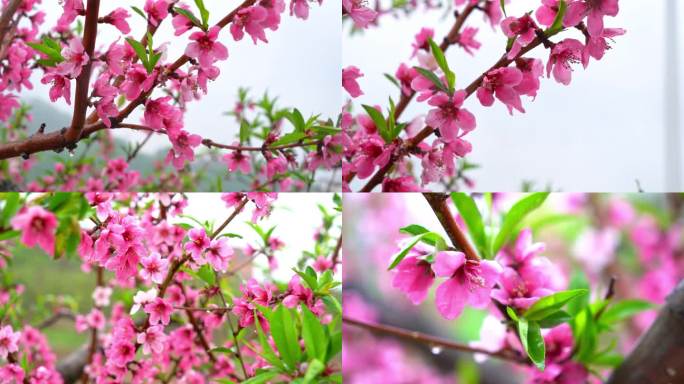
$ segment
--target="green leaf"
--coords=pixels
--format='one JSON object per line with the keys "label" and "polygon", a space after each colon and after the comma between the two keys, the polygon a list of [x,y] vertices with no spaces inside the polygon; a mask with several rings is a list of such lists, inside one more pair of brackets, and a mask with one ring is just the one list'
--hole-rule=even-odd
{"label": "green leaf", "polygon": [[259,317],[255,311],[254,315],[256,328],[259,342],[262,350],[259,355],[264,358],[268,362],[274,366],[284,370],[285,367],[282,361],[277,357],[261,327]]}
{"label": "green leaf", "polygon": [[307,384],[310,383],[325,370],[325,366],[319,359],[315,359],[310,361],[306,372],[303,380],[303,384]]}
{"label": "green leaf", "polygon": [[22,233],[19,231],[13,230],[10,230],[0,233],[0,241],[5,240],[7,240],[18,236]]}
{"label": "green leaf", "polygon": [[634,299],[620,301],[609,306],[601,315],[599,319],[601,322],[610,324],[622,321],[635,315],[640,312],[653,309],[655,305],[647,301]]}
{"label": "green leaf", "polygon": [[302,331],[302,336],[304,341],[308,359],[317,359],[322,361],[326,361],[326,355],[328,339],[322,324],[318,318],[310,311],[306,305],[301,305]]}
{"label": "green leaf", "polygon": [[545,345],[539,324],[533,321],[529,322],[526,318],[520,318],[518,322],[518,332],[525,351],[533,363],[541,370],[543,370],[545,365]]}
{"label": "green leaf", "polygon": [[285,116],[292,124],[297,132],[303,132],[305,128],[306,123],[304,118],[300,111],[296,108],[295,108],[290,112],[285,114]]}
{"label": "green leaf", "polygon": [[473,198],[465,193],[459,192],[451,193],[451,197],[459,212],[468,227],[469,233],[477,248],[481,255],[486,258],[489,258],[488,251],[486,234],[481,214]]}
{"label": "green leaf", "polygon": [[141,43],[136,40],[132,38],[126,38],[126,40],[131,47],[135,52],[137,56],[143,64],[149,74],[151,71],[149,67],[149,63],[146,49]]}
{"label": "green leaf", "polygon": [[131,9],[136,13],[142,17],[143,19],[147,21],[147,17],[145,13],[138,7],[134,6],[131,6]]}
{"label": "green leaf", "polygon": [[449,67],[446,59],[444,53],[440,47],[430,38],[428,41],[431,48],[431,51],[438,65],[445,75],[448,85],[450,91],[454,89],[455,81],[455,74],[451,71]]}
{"label": "green leaf", "polygon": [[361,105],[366,111],[369,116],[376,126],[379,133],[384,140],[388,143],[392,140],[389,135],[387,127],[387,122],[382,113],[375,108],[371,106],[367,105]]}
{"label": "green leaf", "polygon": [[196,26],[201,28],[202,26],[202,22],[190,11],[189,10],[178,7],[174,7],[174,11],[179,14],[184,16],[192,22],[192,24]]}
{"label": "green leaf", "polygon": [[492,255],[496,255],[503,245],[510,239],[516,228],[527,215],[541,206],[549,195],[548,191],[540,193],[534,193],[527,196],[516,202],[504,218],[501,228],[494,241]]}
{"label": "green leaf", "polygon": [[259,373],[246,380],[241,382],[243,384],[263,384],[268,382],[280,374],[277,370],[267,370]]}
{"label": "green leaf", "polygon": [[624,358],[622,355],[615,353],[610,353],[610,351],[600,354],[594,355],[590,360],[590,364],[595,365],[609,367],[616,367],[622,364]]}
{"label": "green leaf", "polygon": [[383,73],[384,77],[397,87],[401,89],[401,86],[397,79],[393,76],[387,73]]}
{"label": "green leaf", "polygon": [[204,4],[203,0],[195,0],[195,4],[196,4],[199,10],[202,21],[202,26],[204,30],[207,30],[208,28],[209,12],[206,8]]}
{"label": "green leaf", "polygon": [[506,307],[506,311],[509,317],[513,320],[517,322],[519,321],[519,318],[516,312],[513,308],[509,307]]}
{"label": "green leaf", "polygon": [[566,0],[560,0],[559,4],[559,8],[556,16],[553,23],[546,32],[546,35],[549,36],[553,35],[559,32],[563,29],[563,19],[567,10],[567,5]]}
{"label": "green leaf", "polygon": [[300,350],[298,334],[295,322],[289,309],[281,304],[273,312],[269,321],[271,329],[271,334],[281,357],[288,367],[290,371],[295,371],[301,359],[301,350]]}
{"label": "green leaf", "polygon": [[18,192],[13,192],[4,194],[5,202],[3,209],[1,217],[1,223],[3,227],[8,227],[11,220],[18,211],[20,207],[20,196]]}
{"label": "green leaf", "polygon": [[422,242],[435,247],[439,246],[441,250],[442,249],[446,249],[446,243],[442,236],[436,233],[430,231],[419,225],[414,224],[407,226],[400,229],[400,232],[415,236],[420,235],[425,235],[419,240]]}
{"label": "green leaf", "polygon": [[446,93],[450,92],[447,88],[436,74],[429,70],[419,67],[415,66],[414,69],[419,72],[420,75],[427,79],[431,81],[436,88]]}
{"label": "green leaf", "polygon": [[215,283],[215,274],[210,265],[208,264],[204,264],[197,272],[197,276],[209,285],[214,285]]}
{"label": "green leaf", "polygon": [[318,288],[317,275],[316,277],[315,272],[313,276],[311,274],[300,271],[293,268],[293,271],[299,275],[304,281],[307,286],[314,291]]}
{"label": "green leaf", "polygon": [[579,345],[575,355],[578,360],[582,362],[589,363],[594,354],[597,342],[597,331],[592,312],[587,308],[586,308],[576,316],[573,322],[573,328],[576,345]]}
{"label": "green leaf", "polygon": [[246,120],[242,119],[240,123],[239,137],[241,145],[242,144],[248,142],[251,134],[251,128],[249,124]]}
{"label": "green leaf", "polygon": [[533,304],[523,315],[526,318],[530,320],[541,320],[559,311],[566,303],[575,298],[587,294],[589,290],[583,289],[577,289],[575,290],[561,291],[548,296],[543,297]]}
{"label": "green leaf", "polygon": [[[571,274],[570,282],[568,288],[571,289],[589,289],[589,283],[587,279],[586,275],[581,269],[577,269]],[[585,295],[571,301],[567,304],[566,311],[572,316],[574,316],[582,310],[589,305],[589,295]]]}
{"label": "green leaf", "polygon": [[407,243],[398,253],[393,256],[392,261],[388,268],[388,271],[394,268],[406,257],[409,252],[416,244],[424,239],[430,239],[435,242],[437,249],[446,249],[446,244],[443,239],[439,234],[432,232],[426,232],[409,239]]}
{"label": "green leaf", "polygon": [[563,323],[566,323],[572,320],[572,316],[566,312],[561,310],[553,313],[538,321],[541,328],[552,328]]}
{"label": "green leaf", "polygon": [[295,131],[284,135],[278,139],[278,140],[271,144],[272,147],[291,144],[299,141],[309,136],[304,132]]}

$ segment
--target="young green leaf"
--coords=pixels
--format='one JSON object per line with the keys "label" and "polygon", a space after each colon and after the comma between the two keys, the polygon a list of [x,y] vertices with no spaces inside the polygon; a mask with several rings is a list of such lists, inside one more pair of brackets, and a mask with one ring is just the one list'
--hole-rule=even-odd
{"label": "young green leaf", "polygon": [[295,370],[301,359],[301,353],[297,329],[294,319],[290,310],[281,304],[273,311],[269,319],[269,323],[271,328],[271,334],[282,359],[290,370]]}
{"label": "young green leaf", "polygon": [[567,10],[567,4],[566,0],[560,0],[558,7],[558,11],[553,23],[546,32],[546,35],[549,36],[553,35],[559,32],[563,29],[563,19]]}
{"label": "young green leaf", "polygon": [[4,193],[5,201],[2,213],[0,222],[1,222],[2,227],[8,227],[10,222],[11,218],[16,214],[20,207],[20,196],[18,192],[7,192],[9,193]]}
{"label": "young green leaf", "polygon": [[318,376],[325,370],[325,366],[319,359],[315,359],[310,361],[302,383],[305,384],[309,384]]}
{"label": "young green leaf", "polygon": [[432,232],[426,232],[409,239],[405,246],[396,254],[393,256],[392,261],[389,267],[388,266],[388,271],[394,268],[406,257],[409,252],[416,244],[424,239],[428,239],[435,243],[435,247],[438,249],[446,249],[446,244],[443,239],[439,234]]}
{"label": "young green leaf", "polygon": [[465,193],[459,192],[451,193],[451,197],[460,214],[467,226],[472,239],[481,255],[486,258],[489,258],[487,243],[487,239],[481,214],[475,202],[472,197]]}
{"label": "young green leaf", "polygon": [[203,0],[195,0],[195,4],[196,4],[199,10],[202,21],[202,29],[206,30],[208,29],[209,13],[204,4]]}
{"label": "young green leaf", "polygon": [[540,320],[538,322],[541,328],[552,328],[563,323],[566,323],[572,320],[572,316],[566,312],[561,310],[551,314]]}
{"label": "young green leaf", "polygon": [[185,17],[192,22],[192,24],[196,26],[201,28],[202,26],[202,22],[190,11],[189,10],[178,7],[174,7],[174,11],[179,14]]}
{"label": "young green leaf", "polygon": [[318,318],[304,305],[302,305],[301,317],[302,321],[302,336],[304,340],[308,360],[317,359],[321,361],[326,361],[326,353],[328,346],[328,339],[322,324]]}
{"label": "young green leaf", "polygon": [[401,86],[397,79],[393,76],[387,73],[383,73],[384,77],[397,87],[401,89]]}
{"label": "young green leaf", "polygon": [[284,370],[285,367],[282,361],[277,357],[261,327],[259,317],[255,310],[254,316],[258,339],[262,349],[260,356],[264,358],[268,362],[274,366]]}
{"label": "young green leaf", "polygon": [[366,111],[369,116],[376,126],[378,132],[385,141],[390,143],[391,139],[388,133],[387,122],[382,113],[375,108],[371,106],[367,105],[361,105]]}
{"label": "young green leaf", "polygon": [[276,370],[266,370],[260,372],[244,381],[240,382],[243,384],[264,384],[270,381],[281,373]]}
{"label": "young green leaf", "polygon": [[137,56],[140,60],[148,72],[148,73],[152,73],[149,67],[149,63],[146,48],[141,43],[136,40],[132,38],[126,38],[126,40],[131,47],[135,52]]}
{"label": "young green leaf", "polygon": [[647,301],[635,299],[625,300],[617,302],[609,306],[601,315],[599,319],[602,323],[612,324],[626,319],[635,315],[640,312],[653,309],[655,305]]}
{"label": "young green leaf", "polygon": [[214,272],[209,264],[204,264],[197,272],[197,276],[201,279],[207,284],[210,285],[214,285],[215,283],[215,276]]}
{"label": "young green leaf", "polygon": [[311,275],[301,271],[299,271],[293,268],[293,271],[299,275],[304,281],[307,286],[314,291],[318,288],[317,277],[315,276],[311,276]]}
{"label": "young green leaf", "polygon": [[584,289],[561,291],[548,296],[543,297],[533,304],[523,315],[526,318],[530,320],[541,320],[561,310],[562,307],[571,300],[577,297],[588,294],[588,290]]}
{"label": "young green leaf", "polygon": [[543,370],[545,366],[545,346],[544,341],[539,324],[534,321],[529,321],[524,318],[520,318],[518,322],[518,332],[524,349],[531,360],[540,370]]}
{"label": "young green leaf", "polygon": [[455,75],[450,69],[447,62],[446,58],[442,49],[430,38],[428,41],[431,48],[431,51],[438,65],[443,72],[447,80],[449,90],[453,91],[455,84]]}
{"label": "young green leaf", "polygon": [[446,93],[450,92],[448,89],[436,74],[429,70],[417,66],[413,68],[422,76],[428,80],[430,80],[436,88]]}
{"label": "young green leaf", "polygon": [[136,13],[142,17],[143,19],[147,21],[147,17],[145,13],[138,7],[134,6],[131,6],[131,9]]}
{"label": "young green leaf", "polygon": [[518,201],[509,211],[504,218],[501,228],[495,239],[493,246],[492,255],[496,255],[503,245],[510,239],[516,228],[527,215],[541,206],[549,195],[548,191],[540,193],[534,193],[527,196]]}

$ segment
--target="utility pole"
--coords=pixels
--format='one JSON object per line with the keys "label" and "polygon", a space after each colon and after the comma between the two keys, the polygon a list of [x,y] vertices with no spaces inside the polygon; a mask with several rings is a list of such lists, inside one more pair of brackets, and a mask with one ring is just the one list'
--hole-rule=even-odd
{"label": "utility pole", "polygon": [[665,80],[665,163],[666,189],[670,192],[682,192],[682,169],[680,119],[680,104],[679,59],[678,54],[679,38],[677,24],[677,0],[667,0],[665,20],[666,29],[665,38],[665,50],[666,64],[664,82]]}

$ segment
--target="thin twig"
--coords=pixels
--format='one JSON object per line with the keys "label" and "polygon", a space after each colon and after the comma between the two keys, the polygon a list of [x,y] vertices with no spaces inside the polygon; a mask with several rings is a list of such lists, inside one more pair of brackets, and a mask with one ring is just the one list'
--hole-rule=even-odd
{"label": "thin twig", "polygon": [[343,316],[343,323],[366,329],[376,333],[387,335],[411,341],[428,345],[431,347],[437,347],[464,352],[484,354],[493,357],[521,364],[528,364],[527,359],[520,354],[513,350],[505,349],[493,352],[488,350],[459,343],[438,337],[415,331],[412,331],[397,327],[381,324],[375,324]]}

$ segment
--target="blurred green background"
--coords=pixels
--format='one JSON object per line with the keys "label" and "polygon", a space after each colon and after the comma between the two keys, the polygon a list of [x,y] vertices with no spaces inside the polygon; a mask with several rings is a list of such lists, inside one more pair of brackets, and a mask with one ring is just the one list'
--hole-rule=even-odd
{"label": "blurred green background", "polygon": [[[28,249],[17,246],[9,270],[15,283],[24,285],[25,292],[21,301],[21,308],[28,322],[35,327],[50,315],[51,302],[63,302],[82,313],[87,313],[92,305],[91,295],[95,286],[94,275],[81,272],[80,263],[77,259],[64,257],[58,260],[54,260],[49,256],[35,249]],[[56,323],[41,330],[46,336],[58,358],[66,355],[75,350],[88,340],[89,332],[77,333],[72,319],[62,318]]]}

